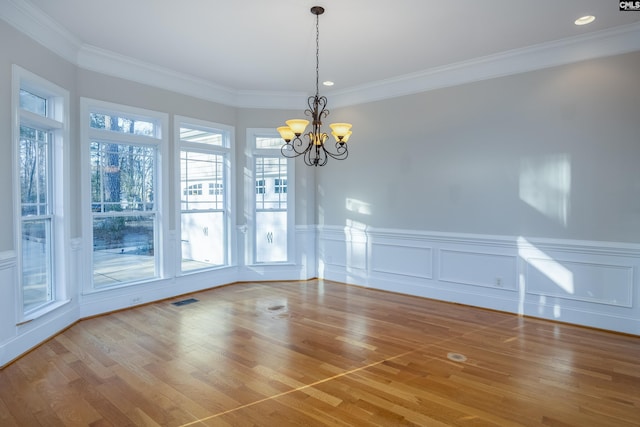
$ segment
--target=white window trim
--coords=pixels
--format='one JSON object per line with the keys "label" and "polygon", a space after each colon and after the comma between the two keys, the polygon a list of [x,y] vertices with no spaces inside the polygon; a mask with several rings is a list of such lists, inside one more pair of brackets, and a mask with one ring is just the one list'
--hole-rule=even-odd
{"label": "white window trim", "polygon": [[280,138],[279,133],[273,128],[247,128],[247,145],[251,163],[251,179],[246,185],[245,192],[248,192],[247,202],[251,204],[246,211],[247,233],[250,250],[245,256],[247,259],[247,265],[255,266],[276,265],[294,265],[296,257],[295,208],[295,161],[291,158],[287,158],[287,261],[275,262],[256,262],[256,223],[255,225],[256,211],[255,158],[258,156],[277,157],[282,156],[280,148],[264,149],[256,148],[256,137]]}
{"label": "white window trim", "polygon": [[[17,315],[16,324],[20,325],[40,317],[65,305],[72,299],[68,276],[70,271],[70,193],[69,189],[70,179],[69,165],[70,153],[70,96],[69,91],[13,63],[12,68],[12,82],[11,103],[12,119],[11,134],[12,148],[14,225],[14,247],[17,255],[18,289],[15,302]],[[20,167],[18,162],[21,124],[51,129],[53,136],[51,143],[52,164],[51,181],[53,197],[52,204],[52,255],[52,301],[27,312],[24,312],[22,284],[22,222],[20,180],[16,178]],[[21,88],[48,99],[50,110],[47,117],[20,109],[20,92]]]}
{"label": "white window trim", "polygon": [[[181,276],[229,267],[237,265],[236,252],[236,245],[237,237],[235,212],[236,212],[236,169],[234,144],[235,140],[235,128],[228,125],[176,115],[173,122],[174,157],[175,219],[175,244],[176,252],[175,256],[176,276]],[[226,264],[224,265],[194,270],[182,271],[181,226],[181,186],[180,153],[183,149],[207,153],[226,154],[228,161],[226,168],[227,175],[224,189],[226,202],[226,255]],[[227,143],[221,146],[184,142],[180,141],[180,129],[181,125],[208,131],[217,130],[227,134]],[[209,189],[203,187],[203,192]]]}
{"label": "white window trim", "polygon": [[[169,117],[166,113],[81,97],[80,102],[80,135],[81,157],[81,193],[82,231],[84,246],[88,249],[83,252],[83,263],[84,267],[82,294],[89,294],[107,292],[117,289],[126,288],[160,280],[172,276],[173,272],[168,261],[169,245],[169,227],[168,223],[169,201],[169,182],[168,164],[169,155],[168,142]],[[101,140],[107,132],[109,141],[153,146],[158,148],[156,171],[156,192],[158,199],[156,209],[157,222],[158,226],[156,232],[156,277],[109,286],[97,288],[93,286],[93,217],[91,207],[90,139],[94,137]],[[105,113],[120,113],[134,118],[147,119],[158,121],[159,125],[158,134],[153,137],[149,136],[112,132],[90,128],[90,112]]]}

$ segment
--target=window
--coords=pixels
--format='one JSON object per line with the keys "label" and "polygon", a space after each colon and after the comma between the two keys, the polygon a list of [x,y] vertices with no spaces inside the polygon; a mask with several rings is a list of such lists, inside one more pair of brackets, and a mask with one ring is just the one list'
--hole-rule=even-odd
{"label": "window", "polygon": [[223,193],[223,184],[219,182],[212,182],[210,183],[209,184],[209,195],[222,195]]}
{"label": "window", "polygon": [[64,211],[65,203],[63,187],[66,181],[64,167],[67,151],[64,146],[68,143],[68,111],[69,97],[68,92],[14,65],[14,109],[17,119],[14,163],[17,175],[16,204],[18,211],[16,216],[18,235],[17,240],[20,290],[19,297],[22,307],[22,319],[30,318],[43,311],[47,311],[58,301],[63,301],[66,290],[64,286],[65,278],[66,236]]}
{"label": "window", "polygon": [[291,193],[287,183],[292,182],[293,170],[293,162],[281,155],[280,148],[284,142],[273,130],[255,130],[249,132],[249,143],[253,148],[255,187],[255,197],[253,209],[253,258],[255,263],[272,263],[289,261],[292,247],[291,240],[294,234],[290,232],[293,226],[293,216],[291,210]]}
{"label": "window", "polygon": [[226,126],[187,118],[176,118],[175,128],[177,132],[177,145],[179,152],[179,167],[181,196],[179,217],[181,242],[180,257],[181,272],[188,272],[229,265],[230,206],[229,195],[225,190],[229,188],[231,155],[230,144],[232,137],[232,129]]}
{"label": "window", "polygon": [[265,181],[264,179],[256,179],[255,190],[256,188],[256,194],[265,194],[266,190],[266,186]]}
{"label": "window", "polygon": [[161,161],[164,148],[163,129],[166,125],[166,116],[162,114],[118,105],[83,99],[83,129],[87,137],[83,137],[86,154],[85,159],[88,173],[85,179],[89,188],[90,208],[91,216],[85,226],[85,235],[91,236],[93,250],[91,258],[91,283],[94,290],[131,284],[156,278],[161,275],[161,245],[163,230],[160,219],[162,210]]}
{"label": "window", "polygon": [[274,181],[275,193],[282,194],[287,192],[287,181],[286,179],[276,178]]}
{"label": "window", "polygon": [[190,185],[182,191],[185,196],[188,195],[190,196],[195,195],[202,195],[202,184],[200,183],[198,184],[194,184]]}

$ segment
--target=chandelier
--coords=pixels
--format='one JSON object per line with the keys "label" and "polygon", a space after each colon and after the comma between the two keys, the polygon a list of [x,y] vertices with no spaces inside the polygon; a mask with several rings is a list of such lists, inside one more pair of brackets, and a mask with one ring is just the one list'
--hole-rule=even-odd
{"label": "chandelier", "polygon": [[[281,154],[288,158],[302,156],[306,165],[311,166],[324,166],[330,157],[337,160],[345,160],[348,156],[347,142],[352,133],[350,129],[352,125],[348,123],[333,123],[329,125],[335,140],[334,148],[327,146],[328,135],[321,128],[323,118],[329,116],[329,111],[326,107],[328,98],[319,95],[319,15],[324,14],[324,7],[315,6],[309,11],[316,16],[316,94],[308,98],[308,104],[309,108],[305,110],[304,114],[312,119],[311,130],[305,134],[306,129],[309,124],[309,120],[301,119],[292,119],[285,122],[287,126],[276,128],[286,143],[281,147]],[[301,136],[305,136],[304,142]]]}

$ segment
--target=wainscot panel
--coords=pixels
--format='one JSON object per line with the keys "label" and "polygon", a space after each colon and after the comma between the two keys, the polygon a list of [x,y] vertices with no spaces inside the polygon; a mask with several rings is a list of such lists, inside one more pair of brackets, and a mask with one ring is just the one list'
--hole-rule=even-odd
{"label": "wainscot panel", "polygon": [[440,280],[442,281],[476,286],[493,287],[512,290],[516,290],[517,276],[517,257],[514,255],[504,255],[482,252],[454,251],[449,249],[440,251]]}
{"label": "wainscot panel", "polygon": [[382,273],[395,274],[427,279],[433,278],[432,257],[432,248],[428,247],[422,247],[406,246],[396,243],[392,244],[372,242],[371,258],[372,272],[377,273]]}
{"label": "wainscot panel", "polygon": [[632,308],[633,272],[633,266],[622,266],[574,262],[554,259],[527,258],[526,263],[525,275],[527,284],[526,291],[531,294],[553,296],[561,298],[627,307]]}

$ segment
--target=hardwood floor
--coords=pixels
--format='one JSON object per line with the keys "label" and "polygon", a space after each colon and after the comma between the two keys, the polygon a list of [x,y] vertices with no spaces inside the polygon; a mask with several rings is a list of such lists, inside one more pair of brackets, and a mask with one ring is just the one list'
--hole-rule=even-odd
{"label": "hardwood floor", "polygon": [[640,337],[627,336],[474,308],[315,280],[307,282],[237,284],[190,295],[200,301],[179,307],[165,301],[82,321],[0,371],[0,426],[253,426],[377,425],[462,426],[640,426]]}

